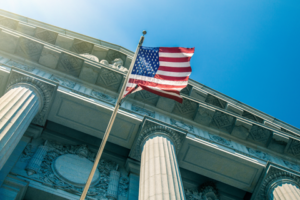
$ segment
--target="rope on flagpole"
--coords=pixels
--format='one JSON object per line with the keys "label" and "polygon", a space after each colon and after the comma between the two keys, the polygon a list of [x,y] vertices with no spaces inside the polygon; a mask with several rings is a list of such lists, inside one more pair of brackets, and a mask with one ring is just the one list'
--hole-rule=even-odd
{"label": "rope on flagpole", "polygon": [[119,108],[121,104],[122,97],[131,73],[135,62],[137,57],[138,52],[143,43],[144,39],[144,35],[145,36],[147,32],[145,31],[143,31],[143,36],[141,36],[140,40],[135,53],[134,57],[132,61],[121,90],[113,112],[111,117],[104,135],[102,140],[98,151],[96,157],[91,171],[80,198],[80,200],[84,200],[86,196],[96,170],[102,154],[108,138],[115,119]]}

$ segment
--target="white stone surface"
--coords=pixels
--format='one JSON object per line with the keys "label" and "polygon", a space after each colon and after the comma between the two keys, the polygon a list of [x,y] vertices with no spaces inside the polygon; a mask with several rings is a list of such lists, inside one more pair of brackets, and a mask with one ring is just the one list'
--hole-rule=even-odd
{"label": "white stone surface", "polygon": [[[54,171],[59,175],[57,176],[68,182],[75,185],[84,186],[87,180],[91,170],[93,166],[93,162],[92,162],[86,158],[78,156],[79,155],[70,154],[66,154],[57,158],[54,163],[53,166]],[[94,176],[92,180],[92,185],[93,185],[99,180],[100,174],[98,169],[96,169]]]}
{"label": "white stone surface", "polygon": [[0,169],[1,169],[22,137],[24,133],[33,119],[37,113],[39,109],[40,100],[35,91],[23,85],[19,85],[12,88],[4,95],[0,99]]}
{"label": "white stone surface", "polygon": [[156,135],[152,138],[149,138],[146,142],[143,148],[142,154],[141,165],[140,179],[139,194],[139,200],[159,199],[170,200],[176,200],[185,199],[181,177],[177,160],[174,146],[170,140],[166,136]]}

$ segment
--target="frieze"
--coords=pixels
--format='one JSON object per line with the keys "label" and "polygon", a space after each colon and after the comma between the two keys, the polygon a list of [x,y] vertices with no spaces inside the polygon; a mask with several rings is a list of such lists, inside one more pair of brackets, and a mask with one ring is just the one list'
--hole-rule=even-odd
{"label": "frieze", "polygon": [[20,63],[16,62],[12,60],[11,60],[5,64],[7,64],[7,65],[19,68],[19,69],[24,70],[30,72],[32,72],[35,68],[30,66],[24,65]]}
{"label": "frieze", "polygon": [[131,109],[132,110],[139,113],[143,115],[149,116],[154,118],[155,116],[155,112],[153,111],[148,110],[144,108],[142,108],[138,106],[132,104]]}
{"label": "frieze", "polygon": [[231,144],[231,140],[228,140],[223,138],[219,136],[210,134],[209,136],[211,140],[217,143],[224,145],[224,146],[233,147],[232,142]]}
{"label": "frieze", "polygon": [[253,148],[246,147],[247,151],[248,149],[249,154],[255,157],[257,157],[263,160],[270,160],[270,156],[268,154],[261,151],[252,149]]}
{"label": "frieze", "polygon": [[92,96],[98,99],[112,103],[115,103],[116,101],[116,99],[106,94],[102,93],[98,91],[93,90],[91,94],[92,94]]}
{"label": "frieze", "polygon": [[194,131],[194,127],[191,125],[189,125],[181,121],[176,120],[171,118],[170,120],[171,124],[184,129],[188,130],[188,131],[193,133]]}
{"label": "frieze", "polygon": [[73,88],[75,87],[76,83],[67,79],[61,78],[57,76],[53,75],[50,77],[50,80],[52,80],[59,83],[61,85],[72,89]]}
{"label": "frieze", "polygon": [[[84,186],[72,182],[67,180],[66,178],[70,177],[72,181],[77,180],[76,177],[71,177],[72,172],[66,170],[62,171],[63,169],[55,168],[55,165],[59,165],[61,166],[65,159],[60,159],[58,163],[57,162],[58,158],[62,158],[64,156],[69,159],[73,159],[73,161],[64,164],[72,165],[76,163],[78,158],[78,163],[88,162],[93,163],[95,156],[95,152],[90,151],[86,145],[66,145],[58,144],[54,142],[48,142],[44,145],[47,147],[47,152],[44,157],[39,169],[36,174],[31,174],[26,176],[26,177],[35,181],[41,182],[42,184],[56,189],[60,189],[76,195],[81,195]],[[119,167],[115,162],[103,159],[101,159],[97,168],[99,177],[90,188],[87,194],[87,198],[100,199],[107,199],[106,195],[108,187],[110,180],[110,172],[117,169]],[[118,194],[125,197],[128,195],[129,179],[128,177],[122,176],[119,181]],[[32,159],[34,154],[32,144],[28,144],[24,150],[20,158],[20,162],[29,162],[30,159]],[[81,167],[72,168],[70,165],[69,170],[76,170]],[[88,175],[90,171],[83,171]],[[69,175],[64,173],[70,173]],[[58,169],[59,171],[55,171]]]}

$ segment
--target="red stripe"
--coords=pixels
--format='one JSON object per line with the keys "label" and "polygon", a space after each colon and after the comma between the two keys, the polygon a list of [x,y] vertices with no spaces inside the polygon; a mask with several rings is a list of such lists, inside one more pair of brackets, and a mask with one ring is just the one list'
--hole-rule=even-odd
{"label": "red stripe", "polygon": [[139,86],[141,87],[145,90],[153,93],[157,95],[172,99],[180,103],[184,102],[183,101],[183,99],[181,97],[175,96],[168,94],[167,94],[162,91],[162,92],[155,90],[152,89],[145,86]]}
{"label": "red stripe", "polygon": [[159,61],[174,62],[187,62],[191,60],[191,57],[183,57],[177,58],[163,57],[159,57]]}
{"label": "red stripe", "polygon": [[171,67],[159,66],[158,70],[172,72],[190,72],[192,71],[191,67]]}
{"label": "red stripe", "polygon": [[163,80],[174,81],[188,81],[189,77],[190,76],[182,77],[176,77],[170,76],[160,75],[156,74],[154,77],[154,78]]}
{"label": "red stripe", "polygon": [[140,84],[142,85],[155,87],[160,88],[183,88],[187,86],[185,85],[170,85],[160,84],[152,82],[145,81],[141,80],[133,79],[129,79],[129,81],[127,82],[131,83]]}
{"label": "red stripe", "polygon": [[172,53],[194,53],[194,48],[190,48],[176,47],[160,47],[159,50],[159,52]]}

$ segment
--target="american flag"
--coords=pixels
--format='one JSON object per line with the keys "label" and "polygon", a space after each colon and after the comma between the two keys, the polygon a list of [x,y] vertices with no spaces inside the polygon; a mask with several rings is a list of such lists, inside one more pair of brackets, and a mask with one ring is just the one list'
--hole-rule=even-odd
{"label": "american flag", "polygon": [[141,46],[139,51],[127,84],[124,93],[123,97],[131,93],[136,92],[141,90],[145,90],[167,98],[173,99],[178,102],[182,103],[182,98],[180,95],[180,91],[187,86],[188,82],[189,76],[191,72],[190,60],[194,52],[194,48],[188,48],[176,47],[172,48],[166,47],[145,47]]}

